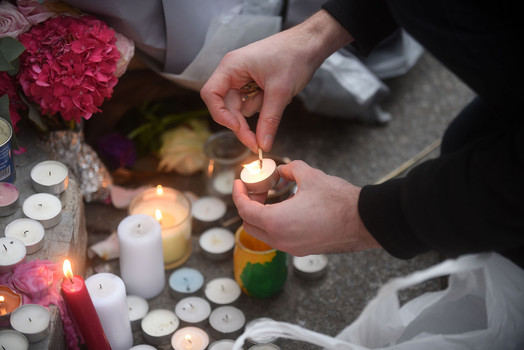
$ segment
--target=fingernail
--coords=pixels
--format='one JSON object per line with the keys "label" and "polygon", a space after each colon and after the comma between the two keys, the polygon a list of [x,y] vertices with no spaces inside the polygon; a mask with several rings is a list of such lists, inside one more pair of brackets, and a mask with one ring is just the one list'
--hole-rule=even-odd
{"label": "fingernail", "polygon": [[273,141],[273,135],[266,135],[263,140],[263,144],[261,146],[262,149],[267,152],[268,151],[271,149]]}

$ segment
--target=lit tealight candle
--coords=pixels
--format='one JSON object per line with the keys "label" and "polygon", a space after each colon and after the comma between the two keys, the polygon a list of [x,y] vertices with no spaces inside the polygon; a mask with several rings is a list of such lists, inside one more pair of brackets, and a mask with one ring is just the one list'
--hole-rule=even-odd
{"label": "lit tealight candle", "polygon": [[6,182],[0,182],[0,216],[7,216],[13,214],[18,208],[19,192],[16,186],[10,183]]}
{"label": "lit tealight candle", "polygon": [[274,160],[267,158],[263,158],[262,163],[258,160],[256,160],[251,163],[245,165],[240,175],[240,178],[244,183],[248,191],[255,194],[267,192],[276,185],[280,177]]}
{"label": "lit tealight candle", "polygon": [[5,237],[18,239],[24,243],[26,247],[26,254],[32,254],[40,250],[44,245],[45,230],[42,224],[38,221],[32,219],[26,218],[21,218],[16,220],[15,220],[8,224],[5,229]]}
{"label": "lit tealight candle", "polygon": [[235,245],[234,234],[230,231],[224,228],[216,227],[207,230],[203,232],[199,239],[199,244],[202,251],[203,255],[212,260],[218,261],[222,261],[227,259],[231,257],[233,252],[234,246]]}
{"label": "lit tealight candle", "polygon": [[136,330],[140,329],[141,320],[145,317],[149,310],[149,305],[146,299],[139,296],[133,295],[127,295],[127,303],[132,330]]}
{"label": "lit tealight candle", "polygon": [[10,316],[10,323],[13,328],[26,336],[26,337],[30,343],[35,343],[45,338],[49,333],[49,327],[51,316],[50,311],[44,306],[36,304],[25,304],[16,309]]}
{"label": "lit tealight candle", "polygon": [[37,164],[33,167],[30,174],[33,186],[36,192],[55,194],[60,194],[68,187],[68,168],[63,163],[52,160],[44,161]]}
{"label": "lit tealight candle", "polygon": [[240,297],[241,293],[241,289],[237,282],[234,279],[226,277],[222,277],[220,278],[216,278],[207,283],[205,290],[205,295],[208,300],[217,305],[223,305],[230,304],[234,302]]}
{"label": "lit tealight candle", "polygon": [[327,270],[328,262],[327,256],[320,254],[322,255],[312,255],[301,257],[293,257],[293,265],[294,271],[296,275],[302,278],[309,279],[316,279],[324,276]]}
{"label": "lit tealight candle", "polygon": [[180,329],[174,333],[171,341],[171,345],[174,350],[202,350],[206,349],[209,343],[209,337],[206,332],[199,328],[195,327],[186,327]]}
{"label": "lit tealight candle", "polygon": [[230,339],[235,339],[241,334],[245,324],[245,315],[241,310],[233,306],[222,306],[213,310],[209,318],[209,323],[213,332],[214,338],[219,339],[227,338]]}
{"label": "lit tealight candle", "polygon": [[201,272],[193,268],[188,268],[184,267],[176,270],[170,275],[169,280],[170,294],[177,299],[181,299],[199,292],[203,286],[204,282],[204,278]]}
{"label": "lit tealight candle", "polygon": [[29,218],[39,221],[46,229],[55,226],[60,222],[61,218],[62,205],[60,199],[51,194],[45,193],[38,193],[30,196],[24,201],[22,207],[24,215]]}
{"label": "lit tealight candle", "polygon": [[8,323],[10,317],[12,312],[22,305],[22,296],[14,291],[9,287],[4,285],[0,285],[0,327],[6,322]]}
{"label": "lit tealight candle", "polygon": [[25,350],[29,349],[29,343],[26,337],[21,333],[17,331],[10,329],[0,330],[0,348],[8,350],[11,349],[21,350]]}
{"label": "lit tealight candle", "polygon": [[0,273],[8,272],[14,269],[15,266],[21,263],[25,260],[26,256],[26,248],[23,242],[15,238],[0,237]]}
{"label": "lit tealight candle", "polygon": [[182,325],[190,325],[199,327],[203,327],[211,312],[211,307],[209,303],[205,299],[198,297],[186,297],[178,302],[175,308],[175,313],[181,322]]}
{"label": "lit tealight candle", "polygon": [[157,309],[151,311],[142,319],[141,326],[144,337],[149,343],[157,345],[169,344],[171,337],[178,327],[180,322],[175,313],[172,311],[165,309]]}

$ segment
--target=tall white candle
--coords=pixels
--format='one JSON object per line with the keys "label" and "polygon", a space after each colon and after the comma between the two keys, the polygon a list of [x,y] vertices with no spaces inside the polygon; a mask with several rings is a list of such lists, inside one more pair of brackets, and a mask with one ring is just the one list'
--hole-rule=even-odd
{"label": "tall white candle", "polygon": [[0,273],[8,272],[12,270],[15,266],[24,261],[26,256],[26,248],[23,242],[15,238],[0,237]]}
{"label": "tall white candle", "polygon": [[44,161],[37,164],[33,167],[30,174],[33,186],[36,192],[41,192],[53,194],[59,194],[67,188],[68,184],[68,169],[62,162],[51,160]]}
{"label": "tall white candle", "polygon": [[24,201],[22,207],[24,215],[29,218],[39,221],[45,228],[50,228],[60,223],[62,206],[60,199],[51,194],[45,193],[38,193],[30,196]]}
{"label": "tall white candle", "polygon": [[132,332],[127,308],[125,284],[118,276],[110,273],[98,273],[87,278],[85,283],[107,338],[112,350],[127,350],[132,346],[133,342]]}
{"label": "tall white candle", "polygon": [[198,297],[187,297],[179,301],[175,307],[175,313],[179,319],[181,321],[187,324],[203,326],[205,321],[207,320],[211,312],[211,307],[209,303],[205,299]]}
{"label": "tall white candle", "polygon": [[119,224],[117,230],[119,240],[120,254],[119,265],[120,263],[120,274],[126,286],[126,291],[130,294],[134,294],[147,299],[155,297],[161,293],[165,285],[165,278],[162,242],[161,227],[157,220],[150,216],[143,214],[134,214],[123,219]]}
{"label": "tall white candle", "polygon": [[241,289],[237,282],[234,279],[226,277],[222,277],[220,278],[216,278],[210,281],[206,284],[205,291],[205,295],[208,300],[215,304],[220,305],[230,304],[236,301],[240,297],[241,293]]}
{"label": "tall white candle", "polygon": [[45,338],[49,333],[49,327],[51,316],[50,311],[44,306],[37,304],[25,304],[16,309],[10,316],[10,323],[13,328],[26,336],[30,343],[35,343]]}
{"label": "tall white candle", "polygon": [[24,243],[26,247],[26,254],[31,254],[36,252],[42,248],[45,242],[44,239],[45,234],[45,230],[42,224],[38,221],[32,219],[26,218],[21,218],[11,222],[6,226],[5,231],[5,237],[18,239]]}

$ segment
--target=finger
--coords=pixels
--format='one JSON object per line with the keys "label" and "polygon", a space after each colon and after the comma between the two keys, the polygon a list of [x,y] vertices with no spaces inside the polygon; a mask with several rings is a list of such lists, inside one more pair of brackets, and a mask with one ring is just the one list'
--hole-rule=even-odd
{"label": "finger", "polygon": [[265,90],[263,102],[260,112],[260,116],[257,124],[256,133],[258,145],[267,153],[271,150],[276,133],[278,129],[283,112],[285,108],[291,100],[291,97],[288,97],[282,89],[268,86]]}
{"label": "finger", "polygon": [[287,180],[297,182],[297,185],[304,178],[307,172],[308,172],[314,169],[308,165],[308,164],[300,160],[296,160],[287,164],[279,165],[277,169],[279,171],[279,175]]}
{"label": "finger", "polygon": [[242,108],[241,93],[236,90],[230,90],[226,95],[224,99],[225,104],[226,108],[231,112],[237,120],[238,129],[231,129],[237,136],[242,143],[252,150],[255,151],[258,147],[255,134],[250,128],[241,110]]}
{"label": "finger", "polygon": [[252,200],[249,196],[247,189],[241,180],[235,179],[233,186],[233,191],[232,195],[234,203],[237,208],[239,216],[245,221],[253,225],[258,226],[262,226],[263,222],[261,218],[261,212],[264,208],[264,205],[262,203]]}
{"label": "finger", "polygon": [[249,98],[242,102],[241,113],[246,117],[250,117],[252,116],[259,111],[262,104],[263,98],[263,92],[261,92],[256,95]]}

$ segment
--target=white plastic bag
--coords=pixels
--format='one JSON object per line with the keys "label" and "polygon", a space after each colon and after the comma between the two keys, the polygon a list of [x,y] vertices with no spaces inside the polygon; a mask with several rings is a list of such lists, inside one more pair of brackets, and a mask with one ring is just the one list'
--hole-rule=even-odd
{"label": "white plastic bag", "polygon": [[[370,301],[358,318],[335,338],[321,334],[287,323],[271,321],[257,323],[246,330],[237,340],[233,349],[240,349],[241,344],[249,337],[269,335],[298,340],[332,349],[364,350],[368,349],[409,350],[429,349],[433,350],[500,349],[524,349],[524,271],[510,261],[496,253],[480,254],[463,256],[455,260],[448,260],[422,271],[416,272],[404,277],[394,279],[382,286],[375,298]],[[445,290],[423,294],[400,307],[398,299],[398,291],[433,278],[450,275],[448,286]]]}

